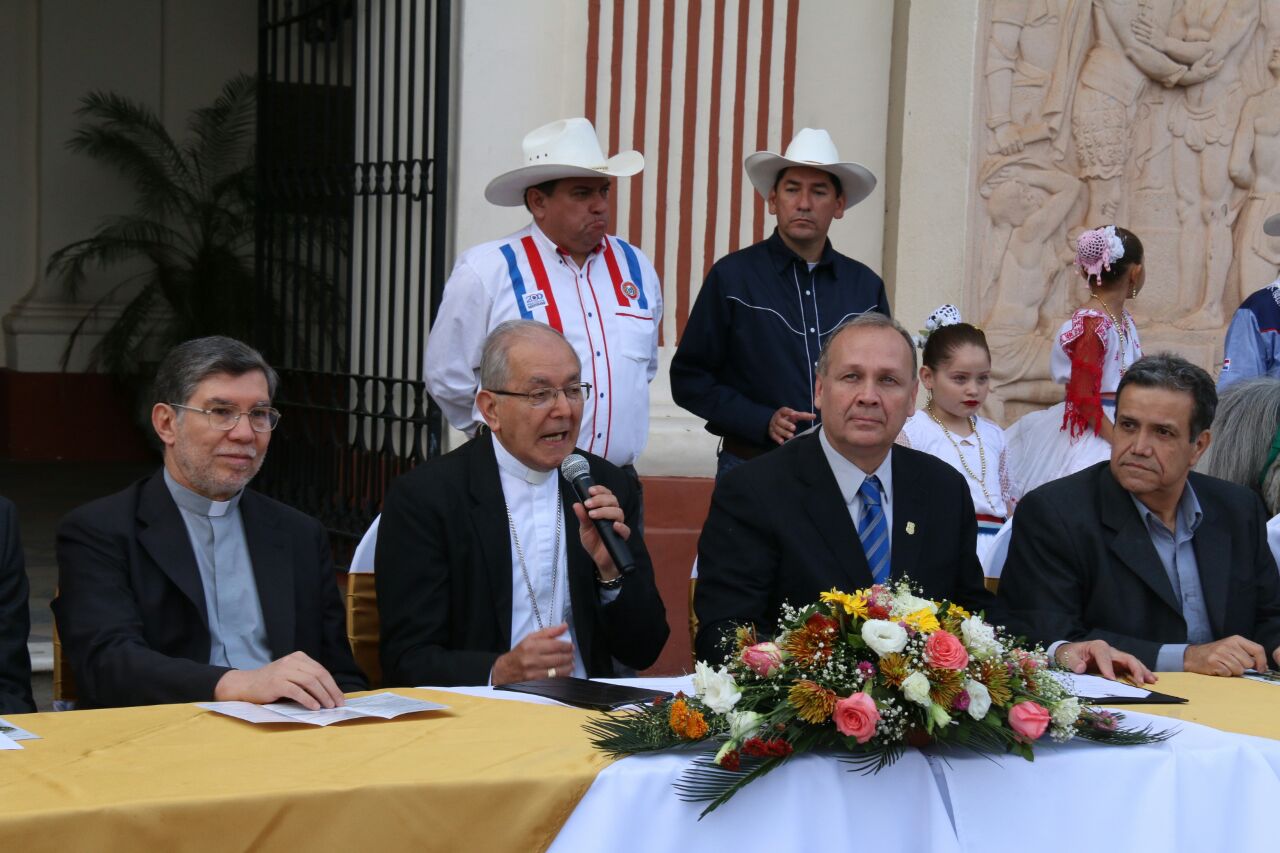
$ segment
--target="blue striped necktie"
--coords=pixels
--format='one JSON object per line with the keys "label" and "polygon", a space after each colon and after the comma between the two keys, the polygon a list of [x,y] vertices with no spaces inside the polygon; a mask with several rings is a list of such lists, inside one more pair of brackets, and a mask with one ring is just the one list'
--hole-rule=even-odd
{"label": "blue striped necktie", "polygon": [[858,491],[864,506],[859,532],[859,536],[874,582],[878,584],[887,582],[890,574],[890,545],[888,524],[883,510],[880,481],[873,475],[865,478]]}

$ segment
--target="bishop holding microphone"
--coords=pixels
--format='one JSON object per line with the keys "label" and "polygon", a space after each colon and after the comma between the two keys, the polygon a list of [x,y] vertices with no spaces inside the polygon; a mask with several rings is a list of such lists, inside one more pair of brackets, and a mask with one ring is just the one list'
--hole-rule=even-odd
{"label": "bishop holding microphone", "polygon": [[582,382],[579,358],[559,331],[532,320],[512,320],[495,327],[483,344],[476,406],[489,428],[456,450],[427,462],[395,480],[386,496],[375,559],[384,682],[389,686],[498,684],[560,676],[607,677],[614,673],[614,661],[637,670],[652,665],[670,633],[647,549],[631,525],[640,512],[640,495],[623,471],[600,457],[574,449],[590,384]]}

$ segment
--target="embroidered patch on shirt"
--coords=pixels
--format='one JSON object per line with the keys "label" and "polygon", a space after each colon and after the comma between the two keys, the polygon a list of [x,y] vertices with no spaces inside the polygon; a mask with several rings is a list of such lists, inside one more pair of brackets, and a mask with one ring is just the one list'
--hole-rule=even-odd
{"label": "embroidered patch on shirt", "polygon": [[622,284],[622,290],[627,297],[631,299],[636,299],[639,295],[639,291],[636,285],[633,282],[627,281]]}
{"label": "embroidered patch on shirt", "polygon": [[1224,371],[1229,371],[1231,362],[1229,358],[1224,358],[1222,369]]}
{"label": "embroidered patch on shirt", "polygon": [[534,291],[522,295],[525,310],[530,310],[540,307],[545,307],[547,303],[547,298],[545,293],[541,291]]}

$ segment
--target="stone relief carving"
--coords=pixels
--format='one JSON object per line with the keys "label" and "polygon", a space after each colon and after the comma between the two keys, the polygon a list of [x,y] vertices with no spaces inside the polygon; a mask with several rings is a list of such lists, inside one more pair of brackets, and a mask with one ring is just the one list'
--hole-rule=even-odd
{"label": "stone relief carving", "polygon": [[1048,379],[1048,354],[1057,328],[1086,295],[1071,266],[1073,238],[1084,228],[1114,222],[1128,226],[1144,239],[1149,280],[1141,298],[1132,303],[1146,350],[1175,349],[1210,369],[1218,364],[1224,327],[1243,296],[1274,279],[1280,260],[1280,240],[1262,235],[1261,220],[1280,208],[1280,0],[996,0],[985,8],[980,126],[987,137],[975,169],[978,211],[970,265],[977,280],[969,295],[970,311],[984,325],[993,353],[994,391],[990,413],[1006,423],[1029,409],[1061,399],[1062,390]]}

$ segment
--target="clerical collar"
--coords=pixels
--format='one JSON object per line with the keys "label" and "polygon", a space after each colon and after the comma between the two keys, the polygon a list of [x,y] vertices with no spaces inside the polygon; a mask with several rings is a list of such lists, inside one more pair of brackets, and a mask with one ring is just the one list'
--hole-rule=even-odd
{"label": "clerical collar", "polygon": [[541,471],[530,468],[513,456],[502,444],[495,435],[492,442],[499,468],[515,478],[520,479],[534,485],[541,485],[556,472],[552,471]]}
{"label": "clerical collar", "polygon": [[227,501],[214,501],[191,490],[176,481],[166,467],[163,473],[165,482],[174,500],[180,508],[195,515],[211,517],[219,517],[224,516],[231,512],[237,507],[243,493],[243,489]]}

